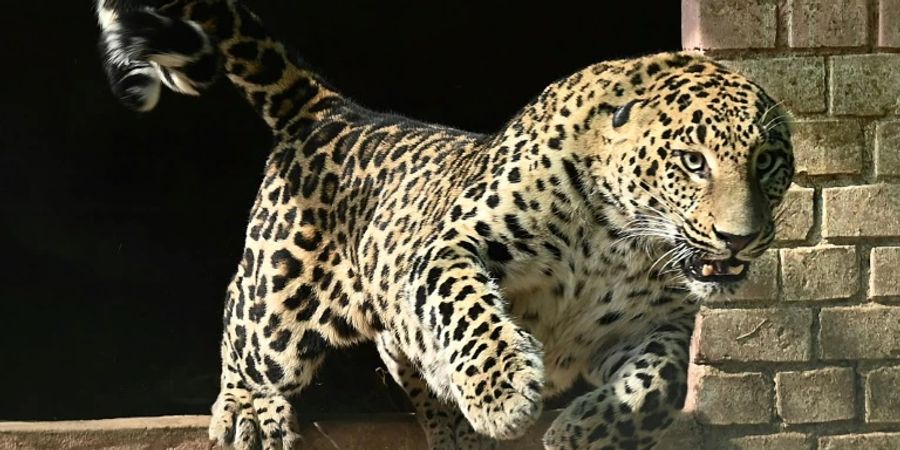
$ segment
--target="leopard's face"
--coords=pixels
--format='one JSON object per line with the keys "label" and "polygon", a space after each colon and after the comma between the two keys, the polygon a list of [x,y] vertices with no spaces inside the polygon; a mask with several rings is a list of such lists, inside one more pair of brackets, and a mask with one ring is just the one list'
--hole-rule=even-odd
{"label": "leopard's face", "polygon": [[611,170],[605,178],[623,196],[623,233],[650,243],[658,260],[656,268],[702,298],[733,290],[737,283],[745,278],[751,262],[762,254],[774,240],[779,206],[791,182],[794,170],[787,113],[757,86],[744,78],[712,63],[693,64],[652,82],[644,95],[618,108],[612,119],[618,138],[609,144],[615,147]]}

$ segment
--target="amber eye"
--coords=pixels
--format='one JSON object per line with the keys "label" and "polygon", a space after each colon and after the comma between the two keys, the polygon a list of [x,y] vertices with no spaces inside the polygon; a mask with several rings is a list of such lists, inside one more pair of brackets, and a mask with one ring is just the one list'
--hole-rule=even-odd
{"label": "amber eye", "polygon": [[766,172],[773,167],[774,163],[774,159],[770,152],[763,152],[758,155],[756,159],[756,170],[758,174],[762,174]]}
{"label": "amber eye", "polygon": [[692,172],[697,173],[703,173],[706,168],[706,163],[705,159],[701,153],[695,152],[681,152],[681,159],[683,164],[686,169]]}

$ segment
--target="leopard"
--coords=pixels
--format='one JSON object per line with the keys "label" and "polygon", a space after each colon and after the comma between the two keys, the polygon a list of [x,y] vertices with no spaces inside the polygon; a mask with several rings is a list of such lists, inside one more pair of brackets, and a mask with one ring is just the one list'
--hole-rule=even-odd
{"label": "leopard", "polygon": [[773,244],[781,205],[794,175],[789,112],[759,85],[700,52],[677,51],[599,62],[551,83],[494,133],[475,133],[366,108],[340,92],[304,60],[266,30],[259,18],[238,0],[166,0],[157,4],[125,0],[96,0],[101,54],[111,91],[126,107],[146,113],[155,107],[165,89],[197,96],[224,77],[269,127],[274,140],[250,214],[242,257],[225,293],[219,393],[212,406],[208,437],[218,445],[239,449],[293,449],[303,445],[297,417],[301,394],[329,353],[373,342],[392,378],[405,390],[430,449],[487,449],[522,436],[542,417],[544,401],[560,396],[581,379],[591,385],[553,417],[541,441],[547,449],[653,449],[682,411],[688,389],[689,346],[698,310],[706,302],[735,295],[754,261]]}

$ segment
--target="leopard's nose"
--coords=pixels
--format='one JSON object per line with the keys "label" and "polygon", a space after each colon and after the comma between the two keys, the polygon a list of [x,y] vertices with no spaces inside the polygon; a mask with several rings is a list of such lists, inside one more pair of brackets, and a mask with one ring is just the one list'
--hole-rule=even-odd
{"label": "leopard's nose", "polygon": [[759,236],[759,232],[743,235],[732,234],[719,231],[714,228],[715,235],[725,243],[727,248],[732,252],[732,255],[736,255],[754,241]]}

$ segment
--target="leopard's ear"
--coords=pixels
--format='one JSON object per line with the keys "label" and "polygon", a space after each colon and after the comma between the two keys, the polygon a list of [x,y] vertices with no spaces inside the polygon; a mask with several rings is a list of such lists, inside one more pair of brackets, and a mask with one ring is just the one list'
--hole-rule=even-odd
{"label": "leopard's ear", "polygon": [[641,100],[634,99],[616,108],[612,116],[612,124],[615,129],[627,123],[630,118],[630,114],[631,110],[635,103],[639,102]]}

